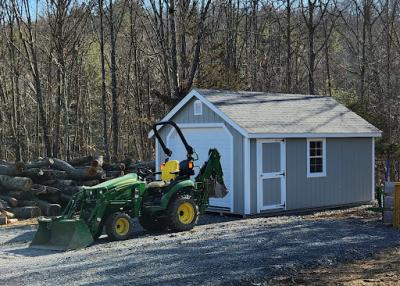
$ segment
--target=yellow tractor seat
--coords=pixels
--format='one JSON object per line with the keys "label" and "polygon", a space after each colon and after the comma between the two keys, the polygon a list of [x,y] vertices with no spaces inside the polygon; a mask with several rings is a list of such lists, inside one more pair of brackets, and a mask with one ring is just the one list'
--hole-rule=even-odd
{"label": "yellow tractor seat", "polygon": [[163,164],[161,168],[161,180],[159,181],[154,181],[149,183],[148,186],[150,188],[162,188],[168,185],[169,185],[170,181],[175,180],[179,172],[179,161],[175,160],[170,160]]}
{"label": "yellow tractor seat", "polygon": [[161,168],[161,180],[165,182],[170,182],[171,180],[175,180],[179,172],[179,161],[177,160],[169,160],[171,161],[167,161]]}

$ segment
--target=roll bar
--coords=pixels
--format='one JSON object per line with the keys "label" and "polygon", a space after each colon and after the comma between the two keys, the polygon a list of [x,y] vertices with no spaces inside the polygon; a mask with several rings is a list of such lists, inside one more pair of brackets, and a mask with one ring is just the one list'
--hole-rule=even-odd
{"label": "roll bar", "polygon": [[163,150],[165,154],[169,157],[172,155],[172,151],[167,147],[166,146],[164,142],[160,136],[157,129],[157,126],[166,125],[170,125],[175,128],[187,152],[187,158],[189,159],[193,159],[192,154],[193,156],[194,151],[192,147],[187,142],[182,132],[176,123],[172,121],[162,121],[164,122],[159,122],[154,124],[152,129]]}

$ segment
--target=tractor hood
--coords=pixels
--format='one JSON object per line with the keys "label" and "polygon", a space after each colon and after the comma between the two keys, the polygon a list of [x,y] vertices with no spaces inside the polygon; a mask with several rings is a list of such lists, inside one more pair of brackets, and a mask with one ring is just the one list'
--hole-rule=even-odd
{"label": "tractor hood", "polygon": [[124,176],[109,180],[94,186],[90,187],[83,187],[83,189],[87,190],[106,189],[106,190],[113,189],[121,189],[126,187],[130,185],[133,185],[139,182],[141,182],[138,178],[137,174],[135,173],[129,173],[131,174],[124,175]]}

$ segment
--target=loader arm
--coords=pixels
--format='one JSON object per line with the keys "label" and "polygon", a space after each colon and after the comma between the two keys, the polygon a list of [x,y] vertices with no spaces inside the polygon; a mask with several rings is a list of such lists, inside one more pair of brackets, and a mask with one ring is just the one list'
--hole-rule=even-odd
{"label": "loader arm", "polygon": [[228,192],[224,182],[222,166],[221,167],[220,159],[221,157],[219,153],[216,149],[209,149],[209,156],[208,160],[204,163],[195,179],[196,188],[202,190],[200,193],[199,204],[200,212],[203,214],[208,206],[209,197],[221,198],[226,196]]}

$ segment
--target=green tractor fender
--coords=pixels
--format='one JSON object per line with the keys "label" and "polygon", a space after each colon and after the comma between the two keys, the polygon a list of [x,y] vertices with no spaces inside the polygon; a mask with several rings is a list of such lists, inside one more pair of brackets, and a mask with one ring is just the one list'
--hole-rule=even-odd
{"label": "green tractor fender", "polygon": [[161,199],[161,206],[160,204],[161,209],[167,209],[168,206],[170,201],[176,194],[180,193],[184,193],[188,188],[193,189],[194,187],[194,182],[190,180],[184,180],[186,181],[182,181],[176,184],[163,195]]}

